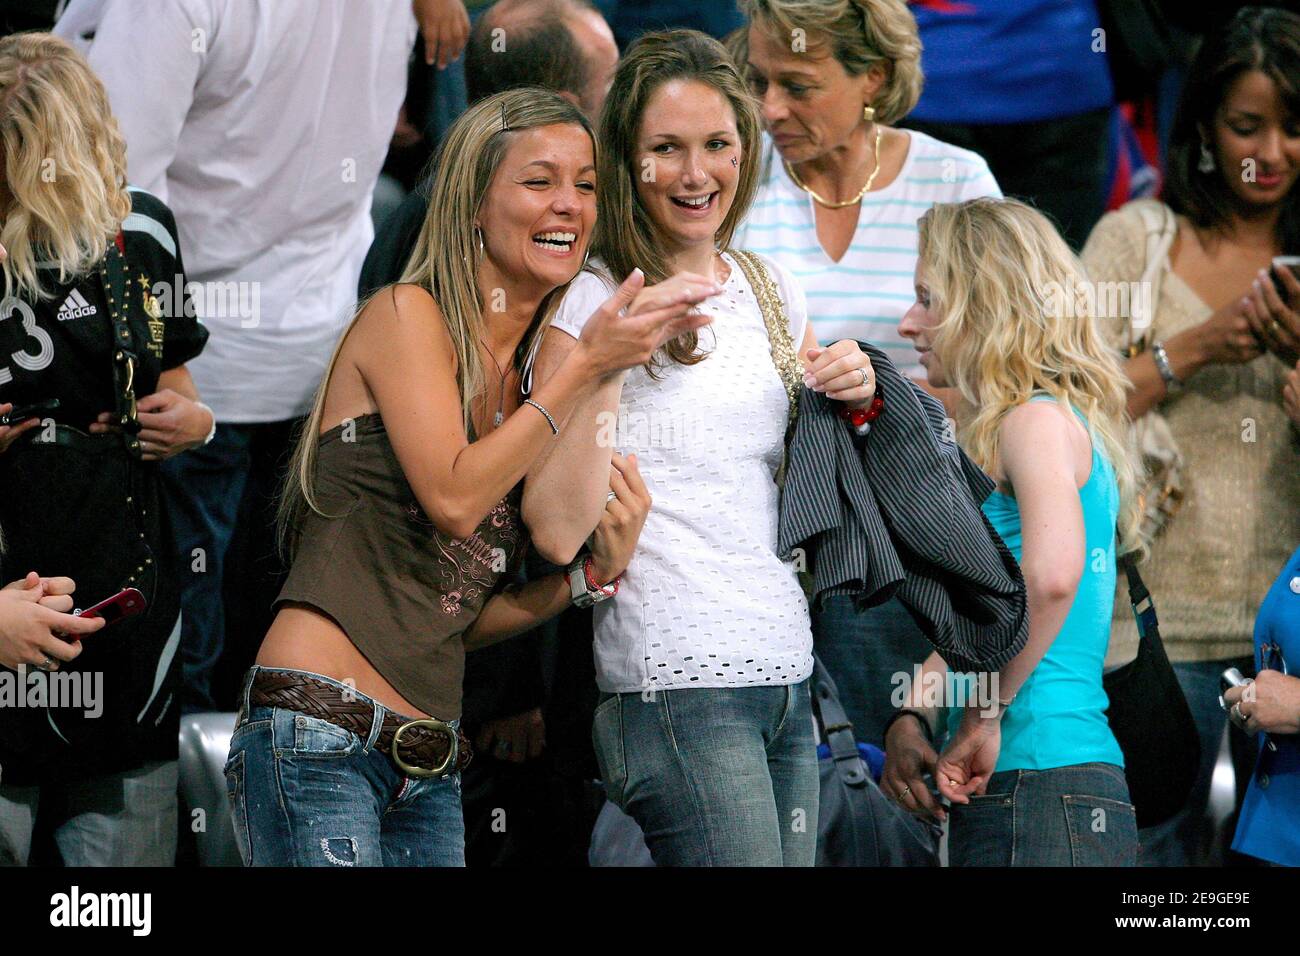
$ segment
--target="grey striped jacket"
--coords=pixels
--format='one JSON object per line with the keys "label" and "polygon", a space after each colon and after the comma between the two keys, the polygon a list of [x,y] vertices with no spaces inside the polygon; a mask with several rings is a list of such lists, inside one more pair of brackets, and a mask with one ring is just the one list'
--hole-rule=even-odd
{"label": "grey striped jacket", "polygon": [[872,606],[897,596],[950,667],[957,671],[998,669],[1020,651],[1028,637],[1027,597],[1020,568],[979,507],[996,485],[956,444],[942,404],[899,373],[881,349],[859,343],[871,359],[886,406],[859,447],[830,399],[804,388],[800,398],[780,507],[777,550],[788,558],[797,547],[806,552],[818,604],[827,594],[850,593],[864,606]]}

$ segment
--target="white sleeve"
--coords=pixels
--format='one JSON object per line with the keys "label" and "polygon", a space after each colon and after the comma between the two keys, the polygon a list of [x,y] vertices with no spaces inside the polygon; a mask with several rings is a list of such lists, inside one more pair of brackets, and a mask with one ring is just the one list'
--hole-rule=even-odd
{"label": "white sleeve", "polygon": [[806,296],[801,282],[783,266],[764,254],[762,259],[774,276],[781,298],[786,310],[790,331],[795,348],[798,353],[808,322],[808,314]]}
{"label": "white sleeve", "polygon": [[85,57],[88,53],[91,43],[86,37],[94,34],[103,16],[103,10],[109,0],[71,0],[50,32],[68,41]]}
{"label": "white sleeve", "polygon": [[963,155],[976,158],[979,163],[973,164],[968,181],[962,183],[961,196],[960,201],[983,197],[1002,198],[1003,194],[985,159],[975,153],[967,152]]}
{"label": "white sleeve", "polygon": [[[112,110],[127,145],[129,182],[168,202],[167,171],[175,156],[182,129],[193,102],[198,74],[214,39],[211,4],[202,0],[120,0],[106,4],[87,59],[105,86]],[[147,53],[142,53],[142,43],[147,43]]]}
{"label": "white sleeve", "polygon": [[577,339],[590,316],[613,294],[617,287],[611,286],[601,277],[589,271],[582,271],[571,283],[564,296],[552,321],[551,326]]}

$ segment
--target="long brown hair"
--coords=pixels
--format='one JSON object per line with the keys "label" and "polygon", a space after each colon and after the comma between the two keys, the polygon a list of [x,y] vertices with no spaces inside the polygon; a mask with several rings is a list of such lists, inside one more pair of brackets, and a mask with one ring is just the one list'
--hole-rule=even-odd
{"label": "long brown hair", "polygon": [[[710,86],[725,97],[734,111],[743,155],[733,202],[715,237],[719,249],[728,247],[739,223],[747,213],[758,187],[761,140],[761,125],[757,109],[725,48],[711,37],[693,30],[676,30],[644,34],[630,47],[615,73],[599,126],[604,159],[599,172],[599,213],[594,232],[593,249],[619,283],[636,268],[642,268],[648,285],[669,278],[670,255],[637,191],[637,179],[641,171],[636,160],[637,140],[645,110],[654,93],[665,83],[675,80],[690,80]],[[696,352],[699,337],[692,331],[668,343],[661,352],[670,362],[690,365],[706,357]]]}
{"label": "long brown hair", "polygon": [[[426,217],[401,281],[422,287],[435,299],[452,340],[463,423],[468,433],[472,406],[484,389],[483,361],[478,348],[485,329],[484,306],[478,290],[479,242],[474,224],[491,182],[515,133],[544,126],[576,124],[588,133],[596,150],[595,134],[590,122],[577,107],[553,92],[538,88],[518,88],[495,94],[476,103],[451,126],[437,154],[437,170]],[[391,288],[386,286],[360,302],[333,352],[294,452],[277,520],[280,548],[287,554],[293,550],[295,529],[307,508],[324,516],[314,493],[314,473],[327,389],[346,337],[371,299]],[[567,287],[566,283],[543,298],[520,350],[528,352],[543,333],[553,309],[552,305]]]}

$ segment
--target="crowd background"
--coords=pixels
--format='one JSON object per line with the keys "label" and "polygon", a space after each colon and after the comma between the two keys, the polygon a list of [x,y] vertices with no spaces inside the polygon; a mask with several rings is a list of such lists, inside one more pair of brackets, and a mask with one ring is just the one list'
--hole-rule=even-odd
{"label": "crowd background", "polygon": [[[126,143],[129,182],[165,200],[175,217],[176,273],[204,282],[259,281],[263,322],[253,331],[237,316],[203,317],[210,338],[192,373],[215,433],[165,464],[161,478],[177,555],[204,554],[203,567],[181,561],[178,701],[185,716],[234,711],[241,680],[268,628],[286,572],[272,536],[277,495],[304,412],[323,370],[320,344],[333,341],[356,301],[401,276],[423,219],[436,146],[469,105],[515,85],[539,85],[559,92],[590,117],[598,115],[621,51],[646,30],[699,29],[741,50],[738,33],[763,3],[503,1],[389,3],[350,22],[341,10],[330,26],[365,35],[341,61],[329,36],[292,19],[241,22],[238,6],[187,0],[159,5],[155,37],[182,38],[206,16],[251,52],[195,96],[194,59],[178,39],[141,59],[141,12],[127,0],[0,3],[4,31],[53,28],[83,50],[106,89]],[[1014,196],[1046,214],[1097,281],[1141,281],[1151,249],[1140,206],[1202,159],[1190,146],[1204,127],[1178,129],[1179,104],[1190,82],[1213,110],[1226,92],[1188,70],[1201,45],[1221,42],[1239,5],[1041,0],[953,3],[919,0],[908,5],[919,29],[923,83],[916,107],[880,121],[920,134],[935,167],[902,176],[940,184],[947,159],[958,165],[956,182],[890,197],[901,204]],[[1235,816],[1257,759],[1251,735],[1227,732],[1216,683],[1227,666],[1254,673],[1254,616],[1300,538],[1295,438],[1275,394],[1297,376],[1260,348],[1234,351],[1230,336],[1249,330],[1248,306],[1234,313],[1207,290],[1250,277],[1229,258],[1175,264],[1155,306],[1155,328],[1189,393],[1168,409],[1167,433],[1185,483],[1205,482],[1176,512],[1144,571],[1161,606],[1164,637],[1197,721],[1203,749],[1200,775],[1186,811],[1142,839],[1143,862],[1182,865],[1251,862],[1228,849],[1236,819],[1217,820],[1210,789],[1226,739],[1236,768]],[[589,732],[597,699],[590,648],[591,611],[572,609],[525,636],[468,655],[463,725],[481,753],[462,779],[469,865],[583,865],[603,798]],[[900,606],[894,601],[866,614],[842,605],[812,621],[817,640],[861,740],[883,745],[890,676],[924,659],[928,649]],[[922,372],[897,326],[913,297],[911,276],[876,300],[833,300],[845,272],[810,261],[794,271],[816,294],[808,316],[822,343],[849,336],[877,343],[908,375]],[[772,189],[756,203],[736,245],[775,254],[798,242],[800,226],[782,211],[780,163],[770,163]],[[36,814],[32,862],[57,862],[62,807]],[[1214,416],[1229,424],[1257,421],[1267,450],[1204,434]],[[1116,606],[1110,664],[1132,656],[1134,635],[1123,602]],[[179,863],[196,863],[198,849],[181,807]],[[866,632],[890,646],[864,670],[859,643]],[[1277,66],[1289,106],[1295,98],[1295,61]],[[879,255],[856,260],[848,237],[839,267],[880,266]],[[1136,419],[1161,402],[1154,389],[1128,411]],[[524,572],[530,578],[555,570],[534,552]],[[352,189],[338,187],[339,157],[352,163]],[[492,48],[498,28],[509,40],[505,58]],[[848,312],[875,316],[867,325],[841,322]],[[294,95],[307,83],[321,91],[310,103]],[[283,235],[286,214],[300,223],[292,237]],[[501,809],[512,824],[503,832],[492,823]],[[955,396],[932,390],[951,409]]]}

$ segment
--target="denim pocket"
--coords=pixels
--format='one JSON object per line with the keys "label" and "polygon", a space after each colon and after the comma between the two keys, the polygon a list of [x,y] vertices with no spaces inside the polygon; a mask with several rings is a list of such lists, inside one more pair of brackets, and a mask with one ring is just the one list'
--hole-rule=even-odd
{"label": "denim pocket", "polygon": [[269,719],[260,720],[237,723],[231,737],[230,749],[233,753],[246,736],[271,729],[273,721]]}
{"label": "denim pocket", "polygon": [[614,694],[596,707],[593,719],[593,742],[602,779],[608,798],[617,806],[622,807],[623,792],[627,779],[627,771],[623,738],[621,703],[621,695]]}
{"label": "denim pocket", "polygon": [[988,793],[977,795],[973,794],[968,796],[969,803],[964,805],[960,804],[951,804],[954,809],[970,810],[991,807],[1011,807],[1013,800],[1013,794],[1009,791],[999,793]]}
{"label": "denim pocket", "polygon": [[1136,866],[1138,843],[1135,811],[1133,805],[1120,800],[1086,795],[1062,795],[1069,830],[1071,861],[1072,866],[1129,867]]}
{"label": "denim pocket", "polygon": [[225,775],[233,832],[240,856],[244,866],[252,866],[251,849],[248,827],[245,794],[245,755],[242,750],[230,756],[225,767]]}
{"label": "denim pocket", "polygon": [[322,719],[301,714],[293,713],[293,756],[348,757],[361,749],[362,743],[358,736],[342,727]]}

